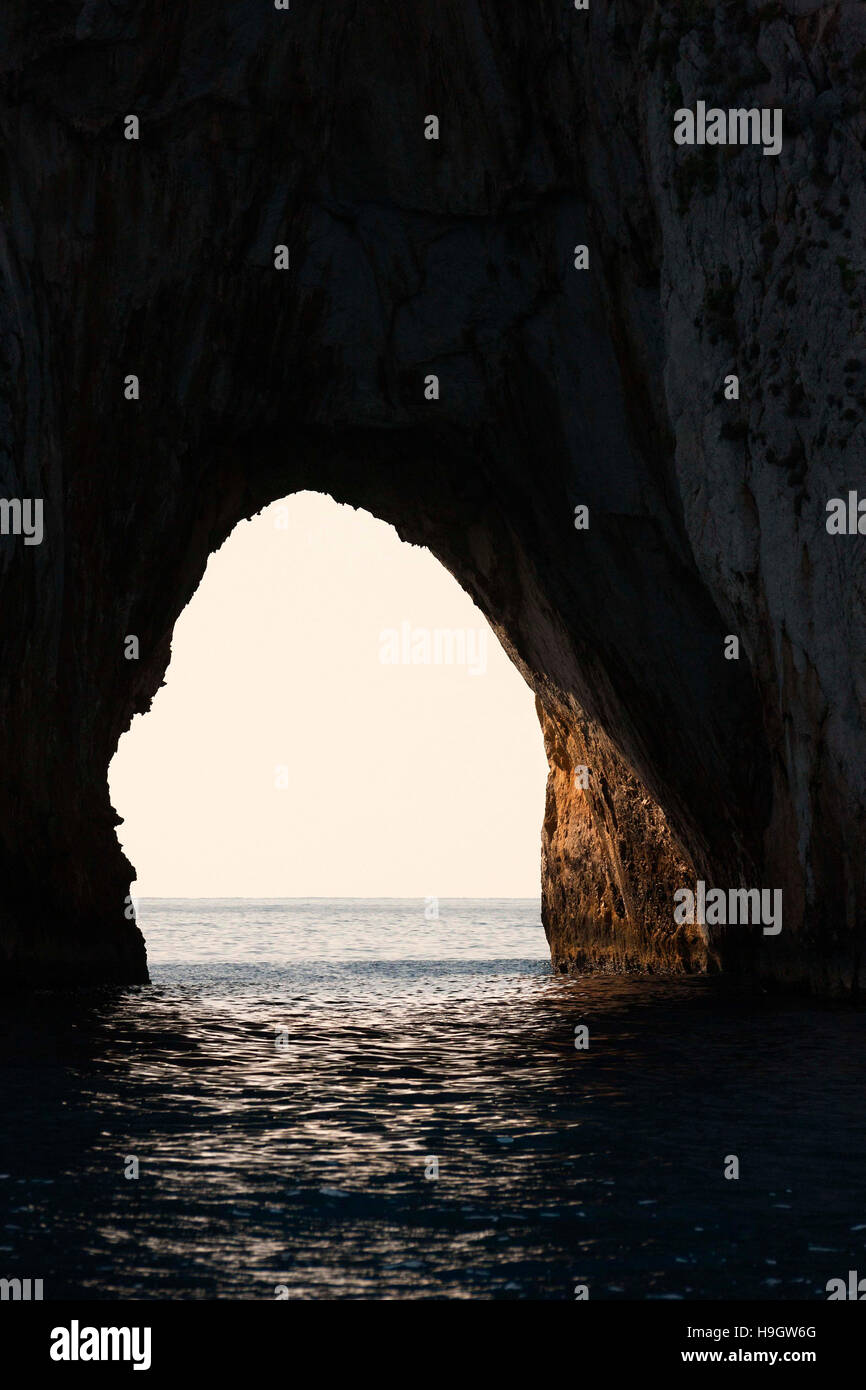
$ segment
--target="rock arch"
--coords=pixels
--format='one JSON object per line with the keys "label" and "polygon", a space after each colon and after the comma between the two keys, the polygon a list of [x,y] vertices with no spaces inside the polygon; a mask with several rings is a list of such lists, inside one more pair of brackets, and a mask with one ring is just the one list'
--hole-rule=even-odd
{"label": "rock arch", "polygon": [[[209,553],[242,517],[300,487],[369,509],[436,555],[475,598],[536,693],[552,766],[543,837],[544,915],[555,961],[564,967],[725,968],[832,993],[856,990],[864,928],[863,585],[857,539],[826,536],[822,509],[863,463],[863,429],[846,398],[864,389],[848,340],[862,318],[861,253],[845,232],[863,196],[863,106],[854,58],[866,40],[853,6],[816,25],[798,1],[774,8],[627,3],[578,13],[558,2],[506,9],[485,0],[423,0],[407,14],[386,2],[279,12],[265,5],[76,5],[10,0],[0,24],[3,75],[0,273],[0,492],[45,501],[45,541],[38,547],[1,537],[3,723],[0,727],[0,956],[7,981],[143,980],[144,945],[123,911],[131,873],[117,844],[104,774],[120,734],[162,681],[174,620],[197,586]],[[790,133],[778,159],[748,150],[699,168],[672,141],[672,87],[690,104],[722,72],[784,109]],[[709,939],[672,925],[672,890],[683,878],[783,888],[786,930],[772,941],[750,931]],[[720,384],[737,368],[742,399],[724,403]],[[440,140],[423,140],[424,115],[439,113]],[[724,637],[740,634],[740,660],[723,659]],[[128,633],[140,638],[140,661],[122,659]],[[590,247],[588,270],[574,269],[574,244]],[[127,114],[139,116],[139,140],[123,138]],[[592,769],[588,789],[575,788],[574,766]],[[589,507],[589,529],[574,529],[575,506]],[[289,269],[275,270],[274,246],[289,248]],[[139,376],[140,399],[125,398],[128,375]],[[830,140],[826,107],[843,113]]]}

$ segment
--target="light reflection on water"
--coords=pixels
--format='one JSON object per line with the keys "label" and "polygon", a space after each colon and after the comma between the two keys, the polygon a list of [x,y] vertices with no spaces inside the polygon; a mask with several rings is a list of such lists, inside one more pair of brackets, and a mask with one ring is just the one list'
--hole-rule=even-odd
{"label": "light reflection on water", "polygon": [[[826,1280],[866,1266],[864,1051],[866,1016],[852,1011],[722,993],[712,981],[551,975],[536,903],[442,902],[439,921],[425,921],[423,901],[144,902],[141,913],[154,981],[148,988],[95,994],[47,994],[3,1007],[0,1083],[4,1121],[0,1147],[0,1277],[43,1277],[47,1298],[271,1298],[280,1284],[294,1297],[572,1298],[575,1282],[588,1282],[592,1297],[824,1298]],[[590,1026],[589,1052],[574,1049],[576,1023]],[[740,1156],[740,1181],[722,1177],[728,1154]],[[439,1158],[439,1182],[424,1180],[426,1156]],[[139,1180],[122,1176],[129,1154],[140,1160]]]}

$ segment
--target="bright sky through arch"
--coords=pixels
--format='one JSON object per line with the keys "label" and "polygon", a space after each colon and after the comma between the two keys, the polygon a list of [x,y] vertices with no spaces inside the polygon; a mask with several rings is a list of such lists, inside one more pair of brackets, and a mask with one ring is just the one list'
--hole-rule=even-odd
{"label": "bright sky through arch", "polygon": [[[240,524],[210,561],[198,591],[175,625],[170,669],[148,715],[135,718],[110,767],[112,802],[123,819],[118,835],[138,874],[138,896],[245,897],[354,896],[537,896],[546,763],[532,695],[470,599],[428,551],[402,543],[391,526],[320,494],[303,492]],[[429,652],[429,664],[411,664],[412,656]]]}

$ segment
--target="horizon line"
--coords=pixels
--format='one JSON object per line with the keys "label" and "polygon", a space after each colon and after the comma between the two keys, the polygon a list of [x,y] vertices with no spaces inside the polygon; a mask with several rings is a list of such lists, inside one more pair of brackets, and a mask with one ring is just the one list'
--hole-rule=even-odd
{"label": "horizon line", "polygon": [[140,902],[151,901],[227,901],[231,900],[284,902],[289,901],[367,902],[384,901],[417,901],[424,902],[433,897],[441,902],[446,900],[474,902],[495,901],[535,901],[541,897],[540,893],[536,895],[404,895],[324,895],[318,894],[286,895],[213,894],[209,895],[155,894],[132,895]]}

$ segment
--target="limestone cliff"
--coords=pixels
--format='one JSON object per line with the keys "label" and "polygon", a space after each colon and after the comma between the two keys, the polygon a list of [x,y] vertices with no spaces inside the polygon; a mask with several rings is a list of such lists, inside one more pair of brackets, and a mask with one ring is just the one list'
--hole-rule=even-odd
{"label": "limestone cliff", "polygon": [[[554,958],[560,964],[725,969],[830,993],[857,990],[864,931],[864,617],[861,538],[826,533],[825,503],[863,481],[866,11],[861,4],[592,1],[588,12],[558,0],[508,6],[496,0],[339,1],[278,11],[265,0],[7,0],[0,13],[0,497],[45,499],[43,544],[0,536],[2,631],[0,754],[0,947],[6,980],[144,979],[144,943],[123,912],[131,873],[117,845],[105,774],[120,735],[162,682],[174,623],[215,548],[241,518],[297,488],[315,488],[372,511],[439,556],[484,611],[538,697],[552,768],[543,839],[543,909]],[[701,932],[673,926],[672,891],[700,875],[712,884],[782,887],[784,931]],[[698,101],[784,110],[784,149],[676,147],[673,112]],[[139,636],[141,660],[123,660],[125,635]],[[140,401],[124,399],[126,375],[140,376]],[[740,376],[740,400],[723,399],[728,373]],[[740,660],[724,659],[726,635],[739,635]],[[589,270],[574,269],[574,246],[588,246]],[[274,246],[288,247],[289,270],[275,270]],[[428,114],[439,117],[439,140],[423,138]],[[574,765],[589,767],[587,790],[575,789]],[[574,529],[577,505],[589,507],[589,529]],[[428,375],[439,376],[439,400],[424,398]],[[128,114],[140,120],[139,140],[124,138]]]}

